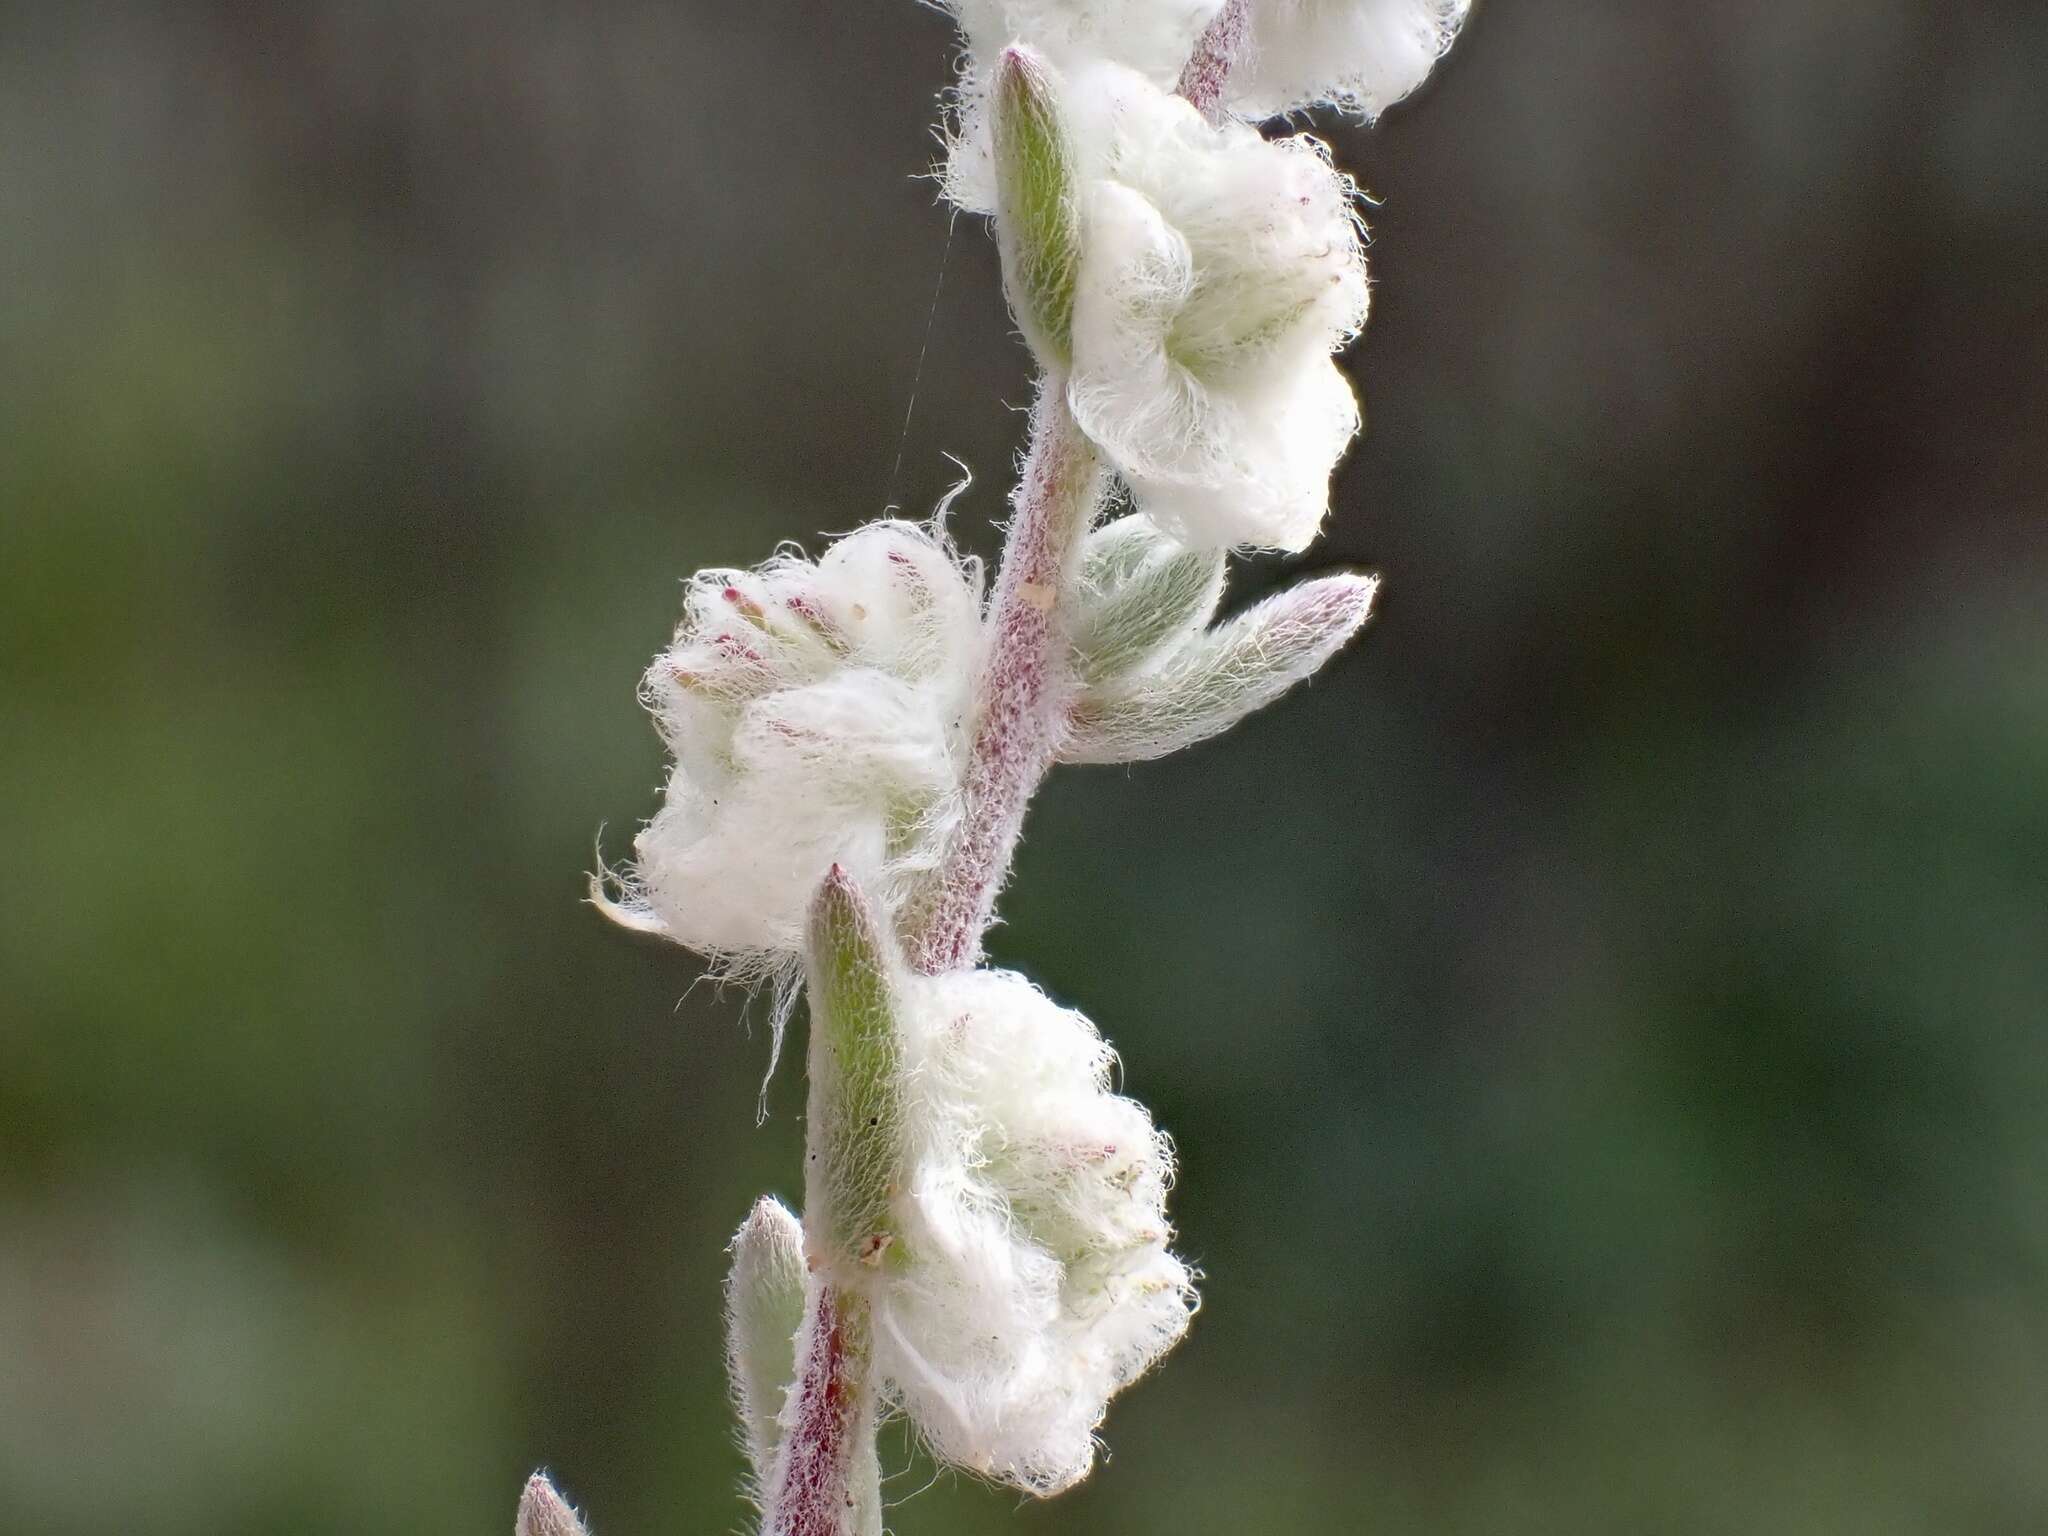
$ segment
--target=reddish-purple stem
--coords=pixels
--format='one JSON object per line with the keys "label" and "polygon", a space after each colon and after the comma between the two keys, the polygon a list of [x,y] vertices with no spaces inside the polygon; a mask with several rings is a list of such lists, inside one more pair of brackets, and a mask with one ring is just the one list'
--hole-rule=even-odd
{"label": "reddish-purple stem", "polygon": [[1249,0],[1228,0],[1199,38],[1178,82],[1178,93],[1213,120],[1220,116],[1220,104],[1228,79],[1250,45]]}
{"label": "reddish-purple stem", "polygon": [[808,1346],[791,1391],[796,1413],[777,1459],[774,1484],[767,1500],[768,1521],[763,1536],[847,1536],[852,1529],[855,1494],[852,1465],[860,1450],[858,1437],[869,1432],[861,1398],[866,1389],[859,1353],[849,1335],[858,1324],[852,1313],[859,1304],[827,1287],[815,1291],[813,1312],[799,1338]]}
{"label": "reddish-purple stem", "polygon": [[1066,729],[1072,679],[1065,657],[1066,620],[1056,604],[1100,497],[1100,457],[1075,425],[1064,399],[1063,380],[1047,378],[1034,412],[1031,442],[1001,563],[990,619],[991,641],[978,688],[979,723],[965,777],[963,819],[935,880],[934,893],[910,936],[911,963],[922,973],[936,974],[973,964],[1018,840],[1028,800],[1054,759]]}
{"label": "reddish-purple stem", "polygon": [[[1067,630],[1056,601],[1099,500],[1102,478],[1099,457],[1071,420],[1060,379],[1047,379],[1034,412],[1032,438],[999,573],[990,621],[992,640],[979,682],[980,720],[966,776],[963,821],[911,936],[911,959],[927,975],[973,963],[1020,831],[1027,801],[1058,752],[1068,719],[1072,681],[1066,661]],[[805,1348],[791,1392],[793,1412],[767,1497],[764,1536],[846,1536],[853,1529],[856,1457],[867,1428],[865,1346],[848,1335],[868,1326],[863,1302],[825,1286],[816,1290],[801,1338]]]}

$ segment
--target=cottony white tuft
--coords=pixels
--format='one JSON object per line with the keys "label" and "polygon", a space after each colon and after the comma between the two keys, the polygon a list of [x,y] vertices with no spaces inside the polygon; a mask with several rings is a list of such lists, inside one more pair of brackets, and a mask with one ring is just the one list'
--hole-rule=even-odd
{"label": "cottony white tuft", "polygon": [[1248,56],[1232,71],[1224,99],[1231,110],[1251,119],[1261,119],[1328,102],[1374,118],[1417,88],[1452,44],[1468,13],[1471,0],[1250,0]]}
{"label": "cottony white tuft", "polygon": [[1162,85],[1170,85],[1179,73],[1202,30],[1221,7],[1223,0],[940,0],[958,21],[967,49],[955,92],[944,184],[948,197],[964,210],[987,213],[995,209],[995,191],[986,112],[987,97],[1000,49],[1020,40],[1062,71],[1096,60],[1112,60],[1134,68]]}
{"label": "cottony white tuft", "polygon": [[1066,98],[1083,159],[1080,260],[1075,292],[1069,399],[1075,418],[1127,482],[1141,511],[1198,547],[1244,545],[1299,550],[1314,539],[1327,509],[1329,477],[1360,419],[1350,388],[1331,357],[1364,323],[1369,293],[1354,187],[1314,139],[1299,136],[1270,141],[1243,124],[1210,125],[1192,105],[1126,68],[1097,64],[1070,76]]}
{"label": "cottony white tuft", "polygon": [[728,974],[752,978],[782,969],[801,948],[806,904],[829,866],[844,864],[886,902],[936,859],[955,815],[971,683],[981,644],[979,565],[959,558],[932,528],[884,520],[838,540],[817,563],[787,552],[754,571],[711,570],[690,579],[677,637],[647,672],[641,693],[675,759],[661,809],[635,840],[635,863],[615,877],[617,896],[594,887],[593,899],[616,922],[659,934],[723,961]]}
{"label": "cottony white tuft", "polygon": [[[1375,117],[1419,87],[1452,44],[1470,11],[1471,0],[1243,0],[1236,56],[1225,63],[1217,112],[1256,122],[1323,103]],[[1134,70],[1160,89],[1173,89],[1204,31],[1223,9],[1224,0],[939,0],[958,20],[967,48],[955,91],[943,182],[949,198],[967,211],[992,212],[994,195],[985,106],[997,52],[1015,41],[1032,48],[1065,73],[1102,61]]]}
{"label": "cottony white tuft", "polygon": [[939,1457],[1036,1494],[1054,1493],[1084,1478],[1093,1463],[1095,1431],[1113,1395],[1146,1371],[1184,1333],[1195,1299],[1190,1271],[1167,1248],[1166,1192],[1174,1169],[1171,1148],[1142,1105],[1111,1092],[1112,1052],[1083,1014],[1060,1007],[1016,973],[984,970],[897,981],[903,1045],[902,1186],[893,1203],[901,1250],[844,1278],[872,1301],[876,1369]]}

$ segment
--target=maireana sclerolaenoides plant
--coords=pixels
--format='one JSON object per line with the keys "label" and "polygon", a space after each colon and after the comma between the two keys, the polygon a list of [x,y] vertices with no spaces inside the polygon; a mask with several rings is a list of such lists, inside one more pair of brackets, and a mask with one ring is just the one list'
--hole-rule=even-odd
{"label": "maireana sclerolaenoides plant", "polygon": [[[1330,474],[1359,424],[1352,393],[1332,358],[1364,325],[1368,291],[1355,187],[1314,139],[1262,134],[1256,121],[1322,102],[1372,115],[1419,85],[1463,21],[1467,0],[947,0],[966,38],[942,181],[956,205],[993,215],[1011,311],[1041,370],[1028,450],[993,591],[934,523],[875,522],[835,541],[815,560],[786,551],[754,571],[707,570],[687,585],[682,623],[642,685],[674,763],[661,808],[594,898],[618,922],[698,949],[724,975],[807,997],[809,1093],[803,1217],[764,1197],[736,1234],[726,1295],[728,1366],[764,1536],[881,1536],[877,1418],[902,1413],[938,1460],[1041,1496],[1086,1477],[1109,1400],[1178,1341],[1196,1304],[1190,1270],[1169,1248],[1170,1145],[1141,1105],[1111,1090],[1112,1053],[1093,1024],[1014,973],[981,967],[981,945],[1034,789],[1052,764],[1152,758],[1220,731],[1317,670],[1367,619],[1375,581],[1349,573],[1307,581],[1218,624],[1226,553],[1241,548],[1304,549],[1324,521]],[[574,1536],[581,1523],[539,1474],[519,1506],[520,1536]]]}

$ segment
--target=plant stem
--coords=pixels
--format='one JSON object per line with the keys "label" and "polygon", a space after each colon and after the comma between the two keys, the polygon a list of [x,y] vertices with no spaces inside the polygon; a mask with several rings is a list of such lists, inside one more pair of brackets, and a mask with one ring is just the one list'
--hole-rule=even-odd
{"label": "plant stem", "polygon": [[1067,654],[1068,620],[1060,606],[1077,552],[1101,500],[1103,477],[1099,455],[1073,421],[1059,375],[1045,375],[1033,413],[1031,439],[1002,558],[989,623],[991,642],[976,691],[978,724],[965,777],[963,819],[907,935],[911,964],[927,975],[973,965],[1020,835],[1027,803],[1058,752],[1074,685]]}
{"label": "plant stem", "polygon": [[1178,93],[1214,121],[1220,116],[1220,102],[1231,72],[1250,46],[1249,0],[1228,0],[1201,35],[1177,85]]}
{"label": "plant stem", "polygon": [[[1102,494],[1100,457],[1075,425],[1064,400],[1064,379],[1045,377],[1033,412],[1031,440],[1004,549],[990,619],[991,643],[977,687],[978,726],[965,779],[963,822],[906,936],[913,965],[928,975],[973,963],[1021,830],[1026,804],[1056,755],[1065,731],[1074,682],[1067,658],[1068,625],[1058,603]],[[880,1536],[866,1304],[856,1296],[814,1283],[799,1338],[798,1374],[790,1390],[783,1441],[765,1502],[764,1536]],[[824,1155],[822,1115],[813,1114],[807,1155]]]}
{"label": "plant stem", "polygon": [[764,1536],[882,1536],[872,1392],[868,1380],[868,1310],[857,1297],[814,1282],[799,1340],[798,1374],[790,1390],[789,1418],[765,1502]]}

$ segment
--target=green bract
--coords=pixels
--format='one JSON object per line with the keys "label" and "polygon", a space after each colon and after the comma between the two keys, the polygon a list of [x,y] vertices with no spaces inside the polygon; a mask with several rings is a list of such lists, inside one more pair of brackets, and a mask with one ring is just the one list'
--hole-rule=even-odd
{"label": "green bract", "polygon": [[1088,539],[1072,625],[1072,642],[1076,672],[1083,685],[1098,686],[1146,663],[1179,640],[1192,636],[1211,616],[1220,597],[1224,576],[1224,556],[1221,550],[1193,549],[1160,532],[1143,517],[1124,517],[1098,530]]}
{"label": "green bract", "polygon": [[810,907],[807,953],[811,1031],[809,1051],[810,1094],[807,1114],[811,1132],[806,1179],[807,1242],[812,1263],[833,1272],[850,1262],[871,1265],[883,1262],[895,1237],[889,1204],[898,1179],[901,1136],[901,1044],[894,1017],[885,940],[865,899],[845,871],[835,865]]}
{"label": "green bract", "polygon": [[1070,359],[1073,303],[1080,244],[1073,157],[1060,111],[1054,76],[1039,56],[1025,48],[1006,49],[998,66],[991,105],[997,200],[996,221],[1007,292],[1017,321],[1040,360],[1065,366]]}

